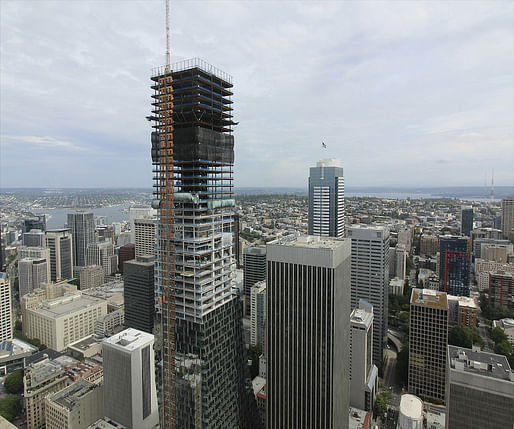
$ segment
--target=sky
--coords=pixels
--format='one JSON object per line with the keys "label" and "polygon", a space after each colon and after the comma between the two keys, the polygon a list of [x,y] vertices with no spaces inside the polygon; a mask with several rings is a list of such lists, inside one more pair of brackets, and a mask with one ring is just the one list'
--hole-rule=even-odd
{"label": "sky", "polygon": [[[235,156],[235,186],[240,187],[280,186],[307,187],[309,168],[322,158],[339,158],[343,164],[346,186],[482,186],[490,183],[493,168],[495,185],[514,186],[514,1],[322,1],[171,1],[171,62],[198,57],[234,76]],[[150,126],[145,117],[151,112],[151,69],[165,63],[165,8],[163,0],[134,1],[18,1],[0,0],[0,187],[150,187],[152,182],[150,151]]]}

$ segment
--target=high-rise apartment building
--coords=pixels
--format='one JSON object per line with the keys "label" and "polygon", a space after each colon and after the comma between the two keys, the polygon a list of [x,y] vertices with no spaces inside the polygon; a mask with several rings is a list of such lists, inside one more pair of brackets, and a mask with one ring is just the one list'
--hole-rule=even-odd
{"label": "high-rise apartment building", "polygon": [[48,262],[44,259],[25,258],[18,262],[19,292],[20,298],[26,294],[31,292],[35,289],[39,288],[41,283],[45,283],[49,280],[47,276],[48,272]]}
{"label": "high-rise apartment building", "polygon": [[469,238],[473,229],[473,206],[461,206],[460,211],[460,233]]}
{"label": "high-rise apartment building", "polygon": [[11,291],[10,282],[5,273],[0,272],[0,344],[6,341],[12,340],[13,330],[12,310],[11,295]]}
{"label": "high-rise apartment building", "polygon": [[440,286],[440,290],[449,294],[457,296],[469,296],[470,286],[470,239],[466,237],[446,236],[441,236],[439,241],[440,245],[439,270]]}
{"label": "high-rise apartment building", "polygon": [[489,275],[489,305],[492,307],[506,307],[514,310],[514,273],[498,272],[491,272]]}
{"label": "high-rise apartment building", "polygon": [[103,340],[104,399],[104,412],[106,416],[123,425],[128,429],[152,429],[159,424],[159,419],[155,378],[154,349],[154,336],[147,333],[130,328]]}
{"label": "high-rise apartment building", "polygon": [[250,344],[254,346],[259,346],[262,351],[265,351],[266,325],[266,281],[263,280],[254,284],[251,289],[251,304],[250,317],[251,323],[250,340]]}
{"label": "high-rise apartment building", "polygon": [[135,260],[127,261],[124,267],[124,295],[125,317],[125,326],[143,331],[149,333],[153,333],[155,308],[154,295],[154,255],[138,256]]}
{"label": "high-rise apartment building", "polygon": [[286,429],[319,428],[348,428],[349,388],[350,284],[350,259],[351,245],[349,240],[311,236],[289,236],[267,244],[267,391],[267,427]]}
{"label": "high-rise apartment building", "polygon": [[244,263],[243,276],[243,284],[245,307],[245,313],[248,317],[250,314],[251,289],[256,283],[265,279],[266,277],[266,247],[262,245],[260,246],[246,247],[243,252]]}
{"label": "high-rise apartment building", "polygon": [[44,239],[45,235],[43,231],[39,230],[31,230],[28,232],[23,233],[22,238],[22,242],[23,246],[32,247],[40,247],[44,246]]}
{"label": "high-rise apartment building", "polygon": [[502,221],[501,219],[503,238],[510,240],[514,239],[514,197],[508,197],[502,200]]}
{"label": "high-rise apartment building", "polygon": [[409,354],[408,381],[408,391],[429,401],[445,401],[446,364],[446,349],[448,342],[448,310],[447,293],[425,289],[413,289],[411,294],[410,309]]}
{"label": "high-rise apartment building", "polygon": [[317,162],[316,167],[310,167],[309,186],[308,229],[308,234],[315,235],[337,237],[343,237],[345,233],[345,215],[344,184],[343,169],[338,159],[324,159]]}
{"label": "high-rise apartment building", "polygon": [[156,211],[151,207],[145,206],[134,206],[129,208],[130,237],[130,242],[135,244],[135,227],[134,223],[136,219],[153,218]]}
{"label": "high-rise apartment building", "polygon": [[49,282],[51,279],[51,264],[50,249],[46,247],[38,247],[20,246],[18,249],[18,259],[20,260],[28,258],[37,259],[42,259],[46,260],[47,264],[47,278]]}
{"label": "high-rise apartment building", "polygon": [[373,329],[373,362],[379,369],[383,365],[383,348],[387,340],[387,330],[389,271],[389,229],[384,226],[351,225],[347,231],[347,237],[352,239],[351,266],[351,308],[357,308],[360,298],[373,305],[374,318]]}
{"label": "high-rise apartment building", "polygon": [[350,315],[350,405],[359,409],[369,411],[373,411],[376,397],[378,390],[378,369],[373,363],[373,343],[372,339],[373,331],[373,309],[372,305],[360,299],[358,308],[355,308]]}
{"label": "high-rise apartment building", "polygon": [[406,279],[407,269],[407,261],[408,253],[403,245],[398,244],[395,249],[395,277],[402,279]]}
{"label": "high-rise apartment building", "polygon": [[505,356],[453,346],[448,346],[447,368],[448,374],[446,387],[447,429],[480,429],[485,428],[498,429],[514,427],[514,374]]}
{"label": "high-rise apartment building", "polygon": [[134,219],[135,249],[135,257],[146,255],[155,255],[156,233],[156,224],[154,220],[150,218],[145,219]]}
{"label": "high-rise apartment building", "polygon": [[[203,428],[250,427],[259,419],[250,385],[242,334],[242,309],[239,299],[233,290],[234,278],[233,223],[233,185],[234,139],[232,133],[232,80],[229,75],[199,59],[192,59],[171,66],[157,69],[152,77],[154,93],[153,116],[155,131],[152,135],[152,161],[154,166],[156,197],[152,205],[159,210],[158,237],[158,253],[156,265],[156,293],[157,309],[161,316],[163,337],[163,427],[168,428],[190,427],[198,422]],[[191,394],[191,379],[197,380],[195,389],[199,389],[201,396]],[[200,362],[190,367],[189,362]]]}
{"label": "high-rise apartment building", "polygon": [[434,255],[437,253],[439,245],[439,241],[437,237],[433,235],[422,234],[420,240],[420,253],[423,255]]}
{"label": "high-rise apartment building", "polygon": [[50,250],[50,261],[51,281],[56,282],[63,280],[67,280],[73,278],[73,239],[69,229],[56,229],[46,231],[45,238],[46,245]]}
{"label": "high-rise apartment building", "polygon": [[75,213],[69,213],[67,216],[67,226],[70,230],[73,238],[72,245],[73,243],[73,266],[83,266],[88,265],[86,261],[86,257],[88,246],[96,241],[95,230],[95,225],[93,213],[77,212]]}

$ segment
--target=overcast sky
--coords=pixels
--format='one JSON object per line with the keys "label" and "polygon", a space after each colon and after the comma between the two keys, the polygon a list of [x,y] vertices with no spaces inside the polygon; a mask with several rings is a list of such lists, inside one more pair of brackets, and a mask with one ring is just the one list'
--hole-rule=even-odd
{"label": "overcast sky", "polygon": [[[321,158],[341,158],[347,186],[411,185],[416,186],[481,186],[490,181],[493,167],[496,185],[514,185],[514,1],[357,2],[171,1],[171,30],[172,62],[198,56],[234,76],[235,150],[235,186],[307,186],[308,168]],[[151,187],[150,126],[145,118],[151,110],[150,69],[165,63],[165,9],[163,1],[0,1],[0,96],[1,118],[0,187]]]}

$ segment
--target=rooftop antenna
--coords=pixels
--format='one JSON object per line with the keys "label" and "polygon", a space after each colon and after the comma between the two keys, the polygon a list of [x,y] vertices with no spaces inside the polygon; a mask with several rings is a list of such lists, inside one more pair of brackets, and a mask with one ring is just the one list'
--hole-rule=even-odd
{"label": "rooftop antenna", "polygon": [[494,198],[494,167],[492,170],[491,184],[490,199],[490,204],[491,208],[493,206]]}
{"label": "rooftop antenna", "polygon": [[169,0],[165,0],[166,10],[166,59],[165,72],[169,74],[170,68],[170,47],[169,40],[170,42],[169,29]]}

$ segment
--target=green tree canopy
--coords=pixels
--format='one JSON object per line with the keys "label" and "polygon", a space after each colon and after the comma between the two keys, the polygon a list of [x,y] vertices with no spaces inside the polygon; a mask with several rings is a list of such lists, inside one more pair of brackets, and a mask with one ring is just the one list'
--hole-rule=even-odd
{"label": "green tree canopy", "polygon": [[5,397],[0,398],[0,415],[11,422],[12,422],[17,415],[18,415],[21,410],[21,406],[19,397],[15,395],[10,395]]}
{"label": "green tree canopy", "polygon": [[496,327],[491,330],[491,337],[495,344],[500,343],[504,341],[508,341],[508,337],[502,328],[498,327]]}
{"label": "green tree canopy", "polygon": [[380,394],[378,394],[376,398],[375,407],[375,415],[378,416],[382,416],[387,410],[387,406],[384,397]]}
{"label": "green tree canopy", "polygon": [[9,374],[5,379],[4,386],[7,392],[14,394],[19,394],[23,392],[23,370],[19,369]]}
{"label": "green tree canopy", "polygon": [[455,326],[449,331],[448,338],[448,343],[455,346],[468,348],[472,348],[473,345],[477,345],[483,348],[484,342],[480,334],[478,329],[474,326],[470,327],[464,326]]}
{"label": "green tree canopy", "polygon": [[511,355],[512,351],[512,347],[510,343],[506,340],[496,343],[494,347],[494,352],[505,356],[508,357]]}

